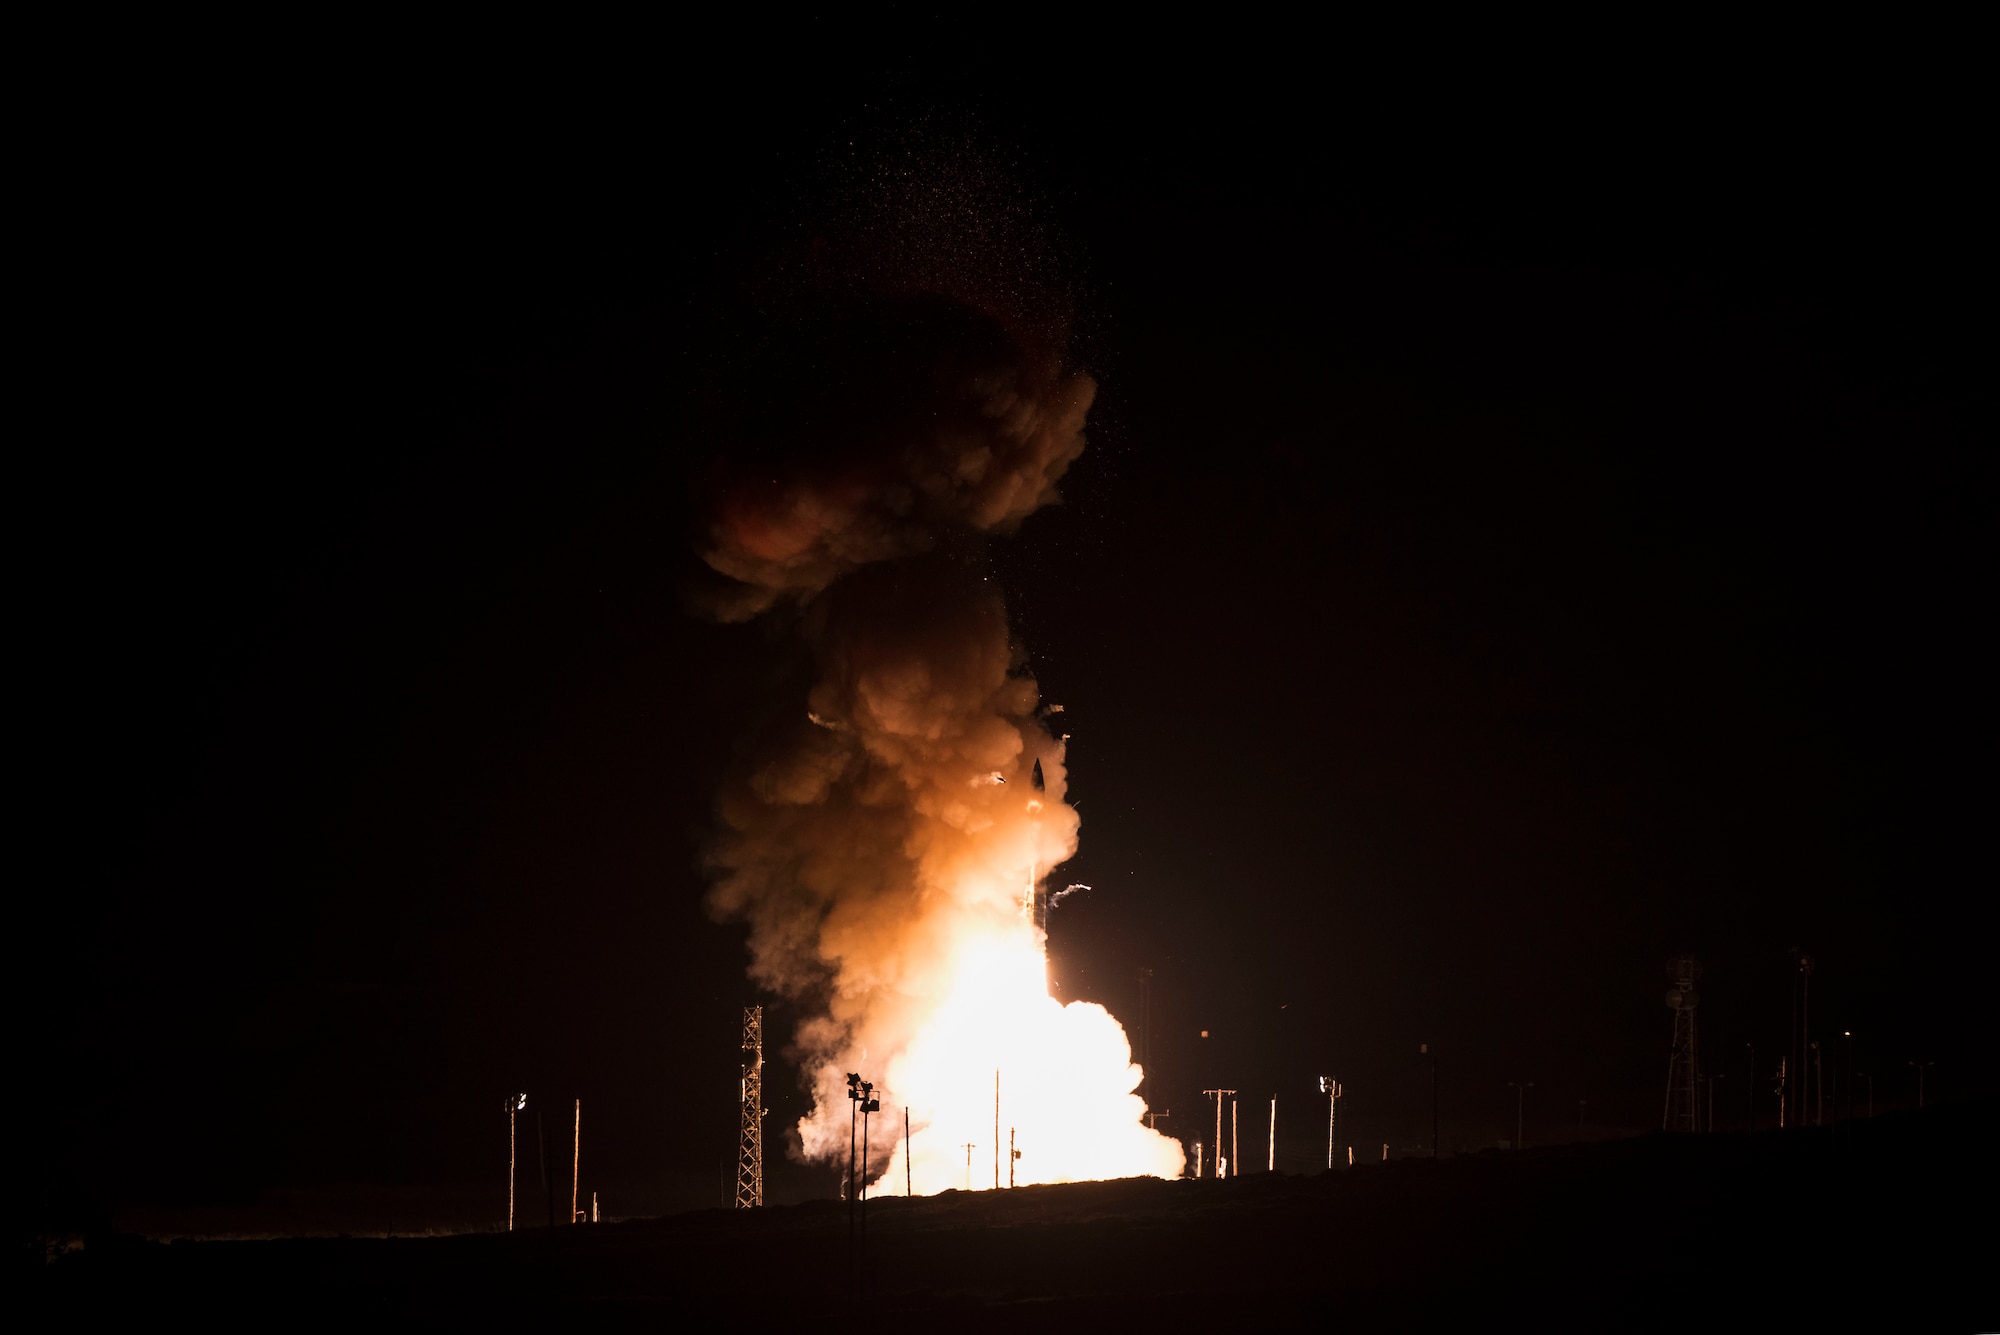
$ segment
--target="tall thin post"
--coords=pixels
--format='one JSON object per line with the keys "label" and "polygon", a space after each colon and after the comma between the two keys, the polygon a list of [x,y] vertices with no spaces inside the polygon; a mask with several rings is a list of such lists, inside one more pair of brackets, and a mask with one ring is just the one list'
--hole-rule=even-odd
{"label": "tall thin post", "polygon": [[538,1106],[537,1125],[541,1181],[544,1191],[547,1214],[547,1226],[552,1230],[554,1221],[553,1198],[548,1169],[548,1144],[545,1124],[541,1111]]}
{"label": "tall thin post", "polygon": [[1231,1119],[1231,1143],[1232,1147],[1231,1162],[1237,1174],[1241,1175],[1240,1145],[1238,1138],[1238,1106],[1237,1101],[1233,1096],[1230,1101]]}
{"label": "tall thin post", "polygon": [[1438,1093],[1437,1068],[1435,1054],[1430,1053],[1427,1044],[1420,1044],[1420,1055],[1426,1055],[1430,1063],[1432,1079],[1433,1113],[1432,1156],[1435,1160],[1438,1156]]}
{"label": "tall thin post", "polygon": [[1267,1172],[1275,1172],[1275,1116],[1276,1100],[1275,1095],[1271,1098],[1270,1115],[1270,1125],[1269,1142],[1267,1156]]}
{"label": "tall thin post", "polygon": [[1016,1182],[1015,1166],[1020,1156],[1019,1152],[1016,1146],[1016,1136],[1017,1128],[1009,1127],[1009,1153],[1008,1184],[1009,1190],[1014,1189]]}
{"label": "tall thin post", "polygon": [[580,1097],[575,1102],[573,1142],[572,1187],[570,1221],[573,1225],[578,1219],[578,1195],[580,1171]]}
{"label": "tall thin post", "polygon": [[[1810,957],[1802,957],[1801,968],[1803,977],[1802,986],[1800,1055],[1802,1064],[1809,1058],[1810,1032],[1810,981],[1813,970],[1813,962]],[[1804,1125],[1803,1096],[1807,1087],[1809,1072],[1803,1064],[1799,1067],[1797,1088],[1799,1093],[1797,1123]]]}
{"label": "tall thin post", "polygon": [[1847,1107],[1846,1120],[1853,1122],[1855,1114],[1855,1105],[1856,1063],[1854,1053],[1854,1037],[1851,1031],[1844,1031],[1843,1037],[1847,1040],[1848,1055],[1847,1068],[1848,1073],[1847,1086]]}
{"label": "tall thin post", "polygon": [[1746,1082],[1746,1100],[1747,1128],[1753,1135],[1756,1128],[1755,1112],[1756,1108],[1755,1086],[1756,1082],[1756,1065],[1754,1044],[1746,1043],[1749,1062],[1748,1078]]}
{"label": "tall thin post", "polygon": [[967,1142],[962,1146],[966,1151],[966,1175],[965,1180],[966,1190],[969,1191],[970,1179],[970,1163],[972,1150],[976,1148],[976,1144],[972,1142]]}
{"label": "tall thin post", "polygon": [[507,1108],[509,1119],[510,1160],[508,1186],[508,1231],[513,1232],[516,1226],[517,1139],[517,1113],[526,1103],[526,1095],[516,1094],[507,1097]]}
{"label": "tall thin post", "polygon": [[859,1073],[848,1073],[846,1077],[850,1102],[850,1160],[844,1194],[848,1205],[848,1292],[851,1303],[856,1294],[857,1253],[858,1240],[857,1197],[858,1135],[859,1107],[862,1097]]}
{"label": "tall thin post", "polygon": [[[1327,1167],[1329,1171],[1334,1167],[1336,1147],[1337,1101],[1341,1093],[1341,1087],[1339,1082],[1328,1076],[1321,1076],[1319,1080],[1320,1090],[1329,1097],[1329,1108],[1327,1142]],[[1350,1167],[1352,1161],[1350,1153]]]}
{"label": "tall thin post", "polygon": [[1822,1055],[1820,1045],[1815,1041],[1810,1044],[1814,1097],[1814,1126],[1824,1125],[1824,1072]]}
{"label": "tall thin post", "polygon": [[869,1098],[862,1103],[863,1136],[862,1141],[862,1168],[859,1193],[861,1198],[860,1209],[860,1252],[862,1259],[864,1286],[867,1281],[866,1256],[867,1187],[869,1179],[869,1114],[875,1107],[875,1101]]}
{"label": "tall thin post", "polygon": [[1219,1179],[1223,1170],[1221,1159],[1222,1101],[1225,1096],[1232,1096],[1238,1091],[1219,1089],[1203,1090],[1204,1096],[1213,1097],[1216,1101],[1215,1138],[1214,1142],[1216,1163],[1212,1175]]}
{"label": "tall thin post", "polygon": [[996,1067],[994,1089],[994,1188],[999,1190],[1000,1180],[1000,1155],[998,1134],[1000,1126],[1000,1070]]}
{"label": "tall thin post", "polygon": [[911,1172],[910,1143],[910,1127],[909,1110],[906,1104],[905,1113],[905,1135],[904,1140],[906,1167],[906,1196],[913,1197],[913,1180]]}
{"label": "tall thin post", "polygon": [[1153,975],[1153,969],[1143,968],[1138,972],[1142,995],[1142,1032],[1141,1036],[1142,1064],[1141,1088],[1144,1092],[1146,1102],[1150,1104],[1152,1065],[1150,1051],[1150,981]]}
{"label": "tall thin post", "polygon": [[1523,1105],[1525,1088],[1533,1087],[1534,1082],[1511,1082],[1507,1083],[1517,1090],[1517,1133],[1513,1147],[1517,1151],[1522,1147],[1523,1125]]}

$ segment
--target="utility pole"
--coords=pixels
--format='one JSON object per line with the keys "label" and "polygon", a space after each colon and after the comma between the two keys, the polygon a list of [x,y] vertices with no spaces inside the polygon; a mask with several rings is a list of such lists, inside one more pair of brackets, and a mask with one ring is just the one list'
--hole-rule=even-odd
{"label": "utility pole", "polygon": [[1332,1170],[1335,1161],[1337,1101],[1342,1092],[1341,1084],[1329,1076],[1320,1076],[1319,1081],[1320,1091],[1328,1096],[1329,1102],[1328,1137],[1327,1146],[1327,1169]]}
{"label": "utility pole", "polygon": [[1016,1182],[1015,1166],[1021,1155],[1016,1146],[1016,1140],[1017,1128],[1009,1127],[1009,1161],[1008,1184],[1009,1190],[1014,1189]]}
{"label": "utility pole", "polygon": [[999,1190],[1000,1168],[999,1130],[1000,1126],[1000,1071],[996,1067],[994,1089],[994,1188]]}
{"label": "utility pole", "polygon": [[1824,1072],[1820,1044],[1815,1040],[1809,1044],[1812,1069],[1814,1108],[1814,1126],[1824,1125]]}
{"label": "utility pole", "polygon": [[1230,1089],[1217,1089],[1203,1090],[1204,1096],[1214,1097],[1216,1114],[1215,1129],[1216,1162],[1214,1175],[1219,1181],[1223,1171],[1220,1152],[1222,1123],[1222,1101],[1225,1096],[1233,1096],[1237,1091]]}
{"label": "utility pole", "polygon": [[1269,1145],[1267,1157],[1267,1172],[1275,1172],[1275,1123],[1276,1101],[1275,1095],[1271,1097],[1270,1116],[1270,1126]]}
{"label": "utility pole", "polygon": [[508,1189],[508,1232],[514,1231],[516,1216],[517,1142],[517,1113],[526,1107],[527,1097],[524,1093],[507,1095],[507,1110],[509,1118],[510,1148],[510,1159]]}
{"label": "utility pole", "polygon": [[906,1166],[906,1197],[913,1197],[913,1179],[911,1171],[910,1130],[909,1108],[905,1107],[905,1133],[904,1142]]}
{"label": "utility pole", "polygon": [[578,1221],[578,1191],[580,1171],[580,1097],[575,1100],[573,1138],[572,1195],[569,1223],[573,1224]]}
{"label": "utility pole", "polygon": [[1786,1045],[1786,1074],[1777,1117],[1779,1127],[1801,1127],[1806,1124],[1806,1093],[1812,1072],[1808,1066],[1812,1036],[1812,956],[1795,944],[1791,954],[1798,962],[1798,968],[1792,980],[1792,1036]]}
{"label": "utility pole", "polygon": [[1908,1064],[1919,1071],[1919,1109],[1925,1108],[1925,1073],[1927,1069],[1935,1065],[1934,1061],[1919,1062],[1912,1060]]}
{"label": "utility pole", "polygon": [[858,1073],[847,1073],[847,1095],[850,1100],[850,1159],[845,1189],[849,1227],[848,1244],[848,1289],[850,1304],[855,1299],[858,1256],[858,1220],[857,1207],[858,1185],[858,1155],[859,1107],[864,1098],[861,1078]]}
{"label": "utility pole", "polygon": [[1154,972],[1150,967],[1138,969],[1138,979],[1141,987],[1142,1013],[1141,1045],[1142,1059],[1142,1076],[1140,1086],[1146,1102],[1150,1102],[1152,1066],[1150,1054],[1150,983]]}
{"label": "utility pole", "polygon": [[1797,1073],[1795,1101],[1798,1105],[1796,1121],[1801,1125],[1805,1123],[1803,1101],[1811,1071],[1803,1064],[1810,1059],[1810,981],[1815,965],[1810,956],[1802,956],[1800,965],[1802,980],[1800,1055],[1801,1064]]}
{"label": "utility pole", "polygon": [[965,1180],[966,1188],[969,1192],[970,1179],[969,1176],[970,1170],[971,1152],[977,1145],[972,1142],[967,1142],[962,1146],[966,1151],[966,1175]]}
{"label": "utility pole", "polygon": [[1232,1149],[1230,1160],[1234,1171],[1239,1177],[1242,1173],[1238,1135],[1238,1102],[1233,1096],[1230,1100],[1231,1143]]}
{"label": "utility pole", "polygon": [[1843,1037],[1846,1041],[1848,1052],[1847,1068],[1848,1072],[1847,1095],[1847,1114],[1846,1119],[1850,1122],[1854,1120],[1854,1112],[1856,1075],[1854,1049],[1854,1036],[1852,1031],[1843,1031]]}
{"label": "utility pole", "polygon": [[1525,1089],[1534,1087],[1533,1081],[1523,1083],[1508,1081],[1509,1086],[1516,1089],[1517,1095],[1517,1134],[1513,1147],[1517,1152],[1522,1146],[1523,1124],[1523,1101]]}
{"label": "utility pole", "polygon": [[867,1206],[867,1186],[870,1179],[869,1170],[869,1115],[880,1110],[879,1101],[872,1096],[873,1083],[863,1081],[861,1086],[862,1140],[862,1169],[860,1183],[860,1251],[864,1288],[868,1279],[866,1236]]}
{"label": "utility pole", "polygon": [[1755,1119],[1756,1102],[1755,1097],[1756,1067],[1754,1044],[1746,1043],[1749,1064],[1748,1079],[1746,1083],[1746,1106],[1748,1130],[1754,1134],[1756,1128]]}
{"label": "utility pole", "polygon": [[1427,1044],[1420,1044],[1420,1055],[1425,1055],[1429,1058],[1432,1076],[1433,1116],[1432,1155],[1434,1161],[1438,1156],[1438,1094],[1437,1071],[1435,1054],[1430,1053]]}
{"label": "utility pole", "polygon": [[538,1105],[537,1118],[537,1128],[541,1182],[544,1192],[548,1227],[552,1230],[554,1221],[553,1198],[548,1169],[548,1143],[544,1119]]}

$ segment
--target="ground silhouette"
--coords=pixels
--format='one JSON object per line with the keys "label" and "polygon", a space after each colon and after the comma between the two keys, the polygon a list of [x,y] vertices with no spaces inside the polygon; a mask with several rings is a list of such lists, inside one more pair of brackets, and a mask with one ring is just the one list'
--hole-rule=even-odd
{"label": "ground silhouette", "polygon": [[798,1331],[852,1318],[882,1329],[1159,1331],[1220,1324],[1242,1329],[1414,1330],[1501,1326],[1561,1330],[1648,1330],[1794,1320],[1932,1330],[1995,1329],[2000,1311],[1986,1276],[1992,1231],[1982,1218],[1994,1184],[1993,1106],[1971,1103],[1813,1129],[1743,1135],[1677,1136],[1383,1163],[1309,1176],[1258,1174],[1223,1183],[1139,1179],[871,1201],[864,1258],[850,1267],[849,1212],[841,1202],[444,1238],[332,1238],[158,1243],[127,1235],[96,1238],[42,1266],[40,1297],[52,1319],[190,1317],[219,1325],[508,1321],[554,1316],[620,1327],[704,1322],[738,1329]]}

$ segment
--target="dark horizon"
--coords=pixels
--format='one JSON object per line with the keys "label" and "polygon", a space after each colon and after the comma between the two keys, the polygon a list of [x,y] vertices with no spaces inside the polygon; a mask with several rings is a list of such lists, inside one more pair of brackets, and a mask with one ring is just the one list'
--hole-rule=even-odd
{"label": "dark horizon", "polygon": [[[59,1213],[250,1200],[275,1189],[496,1184],[505,1093],[525,1088],[542,1111],[585,1100],[585,1181],[617,1185],[621,1214],[706,1206],[734,1144],[737,1016],[761,999],[777,1050],[798,1012],[748,983],[740,929],[708,920],[698,855],[718,785],[756,719],[800,707],[785,648],[765,626],[718,626],[688,614],[693,498],[712,454],[687,405],[728,345],[754,267],[807,224],[831,160],[970,138],[1008,167],[1075,279],[1074,361],[1102,386],[1062,501],[989,549],[1044,699],[1064,704],[1082,851],[1052,879],[1091,885],[1050,913],[1055,995],[1105,1004],[1155,1057],[1148,1088],[1183,1140],[1209,1124],[1202,1088],[1235,1086],[1250,1130],[1279,1097],[1281,1167],[1298,1170],[1324,1130],[1316,1076],[1343,1080],[1354,1143],[1429,1146],[1429,1044],[1439,1056],[1446,1152],[1510,1139],[1521,1080],[1528,1142],[1617,1135],[1656,1127],[1666,1088],[1669,956],[1703,960],[1702,1043],[1725,1130],[1782,1055],[1795,947],[1813,954],[1815,1030],[1851,1031],[1878,1110],[1913,1105],[1921,1060],[1933,1102],[1994,1095],[1977,929],[1992,673],[1983,633],[1993,493],[1980,321],[1990,207],[1973,204],[1953,104],[1819,101],[1817,119],[1659,117],[1635,103],[1557,136],[1534,107],[1337,138],[1306,96],[1221,114],[1164,93],[1043,109],[1027,94],[966,99],[908,78],[842,92],[819,83],[724,130],[675,137],[671,170],[646,170],[649,118],[460,127],[415,112],[368,122],[189,111],[122,144],[118,177],[160,207],[111,229],[101,293],[64,319],[90,366],[79,436],[48,451],[67,540],[46,598],[55,749],[45,775],[67,874],[38,895],[35,963],[59,1009],[30,1040],[55,1104],[40,1194]],[[773,1199],[830,1195],[835,1174],[786,1162],[779,1135],[805,1105],[783,1058],[768,1078]],[[1150,1036],[1141,1027],[1139,969],[1152,969]]]}

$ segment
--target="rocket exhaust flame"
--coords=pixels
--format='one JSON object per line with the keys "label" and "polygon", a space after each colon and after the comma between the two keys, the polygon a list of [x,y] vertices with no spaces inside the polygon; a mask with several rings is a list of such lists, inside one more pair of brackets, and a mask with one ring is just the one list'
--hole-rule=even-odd
{"label": "rocket exhaust flame", "polygon": [[810,1010],[795,1039],[816,1105],[798,1126],[801,1152],[815,1162],[841,1161],[846,1070],[876,1071],[882,1101],[910,1109],[903,1182],[890,1172],[872,1190],[929,1193],[965,1185],[967,1147],[992,1130],[994,1071],[1006,1072],[1005,1116],[1023,1150],[1018,1179],[1030,1183],[1148,1174],[1176,1178],[1184,1171],[1178,1142],[1147,1128],[1129,1041],[1101,1005],[1056,1002],[1048,990],[1043,880],[1076,852],[1079,817],[1066,800],[1066,737],[1051,735],[1039,695],[984,559],[986,535],[1007,532],[1055,496],[1055,484],[1080,451],[1094,382],[1067,370],[1025,321],[931,287],[912,295],[908,266],[840,288],[831,318],[825,284],[810,291],[811,364],[820,381],[719,471],[701,554],[728,581],[707,599],[712,614],[738,620],[780,608],[812,653],[813,684],[721,795],[719,830],[709,847],[712,912],[748,924],[752,978]]}

